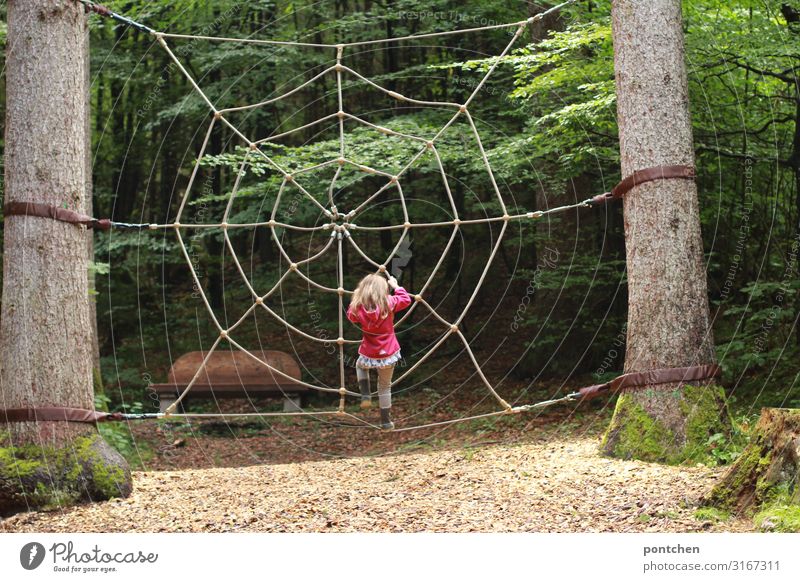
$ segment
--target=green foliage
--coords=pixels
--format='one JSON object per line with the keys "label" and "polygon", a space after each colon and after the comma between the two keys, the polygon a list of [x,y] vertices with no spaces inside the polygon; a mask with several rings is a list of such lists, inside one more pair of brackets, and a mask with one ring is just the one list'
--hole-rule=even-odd
{"label": "green foliage", "polygon": [[110,265],[107,263],[92,262],[89,266],[90,275],[108,275],[110,272]]}
{"label": "green foliage", "polygon": [[702,507],[695,510],[694,516],[697,520],[710,522],[714,523],[719,522],[726,521],[731,518],[729,513],[712,507]]}
{"label": "green foliage", "polygon": [[98,428],[103,439],[112,447],[124,457],[133,470],[143,470],[145,467],[144,463],[147,459],[152,457],[153,453],[140,439],[136,440],[128,427],[121,423],[102,423]]}
{"label": "green foliage", "polygon": [[667,426],[646,411],[637,400],[634,394],[624,393],[618,398],[614,418],[603,438],[601,449],[603,453],[613,457],[671,464],[692,463],[716,464],[721,459],[713,453],[719,448],[719,438],[714,435],[722,434],[724,439],[728,439],[726,413],[723,405],[724,393],[720,386],[697,386],[687,385],[676,391],[659,395],[662,400],[674,398],[674,402],[661,402],[660,406],[675,406],[682,410],[686,425],[674,429]]}
{"label": "green foliage", "polygon": [[[736,461],[750,442],[751,428],[757,420],[758,412],[730,414],[730,432],[715,432],[708,437],[705,447],[709,454],[708,460],[709,464],[724,465],[729,465]],[[729,411],[737,408],[737,399],[730,395],[725,402]]]}
{"label": "green foliage", "polygon": [[568,176],[575,176],[586,167],[599,164],[613,168],[618,162],[616,139],[615,102],[611,29],[607,17],[599,17],[589,22],[572,25],[562,32],[556,32],[534,47],[528,47],[516,53],[510,61],[515,71],[516,87],[509,98],[522,103],[532,114],[527,141],[537,158],[550,158]]}
{"label": "green foliage", "polygon": [[19,446],[9,445],[4,439],[0,441],[0,510],[4,513],[27,508],[55,509],[84,500],[90,499],[95,501],[128,496],[131,491],[131,479],[129,470],[115,453],[109,455],[109,450],[97,433],[72,439],[63,449],[47,445],[42,446],[31,444]]}
{"label": "green foliage", "polygon": [[706,445],[711,452],[712,457],[716,460],[717,464],[724,465],[728,465],[737,458],[741,451],[733,450],[729,445],[730,441],[724,433],[717,432],[710,436],[706,442]]}
{"label": "green foliage", "polygon": [[[794,385],[800,337],[796,330],[800,286],[792,247],[798,223],[795,130],[800,31],[781,16],[780,2],[694,0],[683,3],[691,110],[697,158],[700,207],[718,351],[727,382],[736,382],[737,393],[757,395],[764,404],[800,406],[800,394],[780,388]],[[581,200],[607,190],[620,179],[610,3],[578,3],[566,10],[556,29],[535,40],[526,33],[470,105],[495,176],[511,213]],[[220,320],[239,318],[250,297],[219,228],[185,234],[198,282],[194,280],[171,230],[96,234],[94,273],[104,376],[109,409],[134,406],[152,412],[154,404],[146,395],[147,382],[163,380],[172,361],[187,350],[207,349],[216,332],[197,291],[203,290]],[[506,334],[519,349],[516,374],[526,377],[591,373],[599,380],[614,376],[624,361],[625,284],[623,219],[617,206],[510,228],[491,279],[512,282],[501,311],[513,319],[516,331]],[[147,35],[92,14],[90,18],[95,214],[127,222],[167,223],[175,219],[211,119],[208,108],[166,54]],[[530,15],[527,3],[497,1],[403,0],[355,5],[340,2],[111,0],[108,6],[156,29],[177,33],[319,42],[356,41],[517,21]],[[346,52],[346,64],[399,93],[427,100],[464,102],[510,38],[506,29],[399,44],[390,51]],[[245,106],[283,94],[333,63],[331,51],[170,39],[169,44],[217,108]],[[219,124],[198,164],[198,182],[184,209],[185,222],[220,222],[246,152],[242,141]],[[457,123],[436,141],[460,215],[471,218],[501,212],[468,126]],[[231,122],[256,140],[302,126],[339,107],[329,78],[269,106],[231,114]],[[402,106],[345,75],[344,108],[399,133],[433,137],[447,118],[445,110]],[[475,250],[490,245],[495,233],[471,231],[455,243],[429,293],[443,299],[444,314],[457,316],[486,259]],[[229,218],[232,224],[267,220],[283,179],[261,158],[250,156]],[[410,160],[419,144],[347,122],[347,158],[393,173]],[[264,228],[229,236],[251,284],[262,293],[276,284],[287,264]],[[434,157],[420,157],[403,179],[413,220],[446,220],[450,214]],[[263,149],[291,172],[339,155],[336,128],[313,127]],[[308,287],[291,280],[285,293],[274,295],[272,306],[311,335],[335,331],[338,307],[318,294],[311,320]],[[333,362],[259,319],[242,327],[242,341],[297,352],[308,374],[326,374]],[[445,231],[419,228],[406,276],[418,286],[448,241]],[[360,171],[342,171],[337,195],[344,209],[375,191],[381,181]],[[320,209],[287,193],[277,215],[299,225],[316,225]],[[305,257],[320,241],[315,238],[275,229],[290,256]],[[386,198],[364,217],[369,224],[401,223],[404,215],[396,202]],[[469,313],[466,323],[481,330],[499,299],[492,288]],[[719,463],[729,463],[736,451],[714,434],[707,444]],[[361,241],[375,257],[389,253],[395,240],[377,236]],[[335,286],[335,274],[328,264],[308,274],[322,284]],[[348,287],[369,268],[349,255]],[[327,184],[329,173],[312,173],[310,183]],[[771,383],[765,388],[756,380],[768,371]],[[316,187],[311,195],[323,201],[328,192]],[[0,17],[0,43],[5,44],[5,19]]]}
{"label": "green foliage", "polygon": [[756,526],[765,531],[770,531],[786,533],[795,533],[800,532],[800,505],[794,504],[774,504],[762,510],[755,515],[753,521]]}

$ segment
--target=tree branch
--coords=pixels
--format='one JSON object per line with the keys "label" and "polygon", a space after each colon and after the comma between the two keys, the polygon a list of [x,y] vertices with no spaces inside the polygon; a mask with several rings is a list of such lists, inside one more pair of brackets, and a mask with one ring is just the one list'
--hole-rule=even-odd
{"label": "tree branch", "polygon": [[[736,55],[730,55],[730,62],[741,68],[760,75],[775,78],[789,84],[797,84],[798,80],[795,73],[798,71],[798,67],[791,67],[780,72],[777,72],[760,69],[746,63],[739,61]],[[790,72],[794,76],[789,76]]]}
{"label": "tree branch", "polygon": [[695,147],[695,152],[709,152],[723,157],[742,160],[749,160],[757,162],[776,162],[780,165],[786,167],[791,167],[789,160],[783,160],[775,158],[764,158],[758,157],[744,153],[734,152],[705,145],[699,145]]}

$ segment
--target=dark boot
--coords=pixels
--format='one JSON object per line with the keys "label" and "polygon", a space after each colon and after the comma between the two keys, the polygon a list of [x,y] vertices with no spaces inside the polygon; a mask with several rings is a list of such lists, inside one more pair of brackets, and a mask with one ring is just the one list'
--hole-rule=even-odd
{"label": "dark boot", "polygon": [[361,408],[366,409],[371,408],[372,405],[370,389],[370,382],[369,377],[359,381],[359,387],[361,394]]}
{"label": "dark boot", "polygon": [[395,426],[391,419],[391,408],[380,408],[381,420],[381,429],[386,430],[394,430]]}

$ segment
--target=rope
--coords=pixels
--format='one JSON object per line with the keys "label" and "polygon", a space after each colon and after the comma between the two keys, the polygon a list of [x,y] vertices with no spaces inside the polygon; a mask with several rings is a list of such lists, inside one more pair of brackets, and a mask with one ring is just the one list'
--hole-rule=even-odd
{"label": "rope", "polygon": [[[526,26],[538,17],[501,27],[516,27],[515,33],[463,104],[434,102],[414,99],[385,88],[343,64],[342,59],[347,48],[369,43],[343,43],[329,46],[336,49],[335,64],[303,83],[276,97],[252,105],[218,110],[168,45],[167,38],[201,38],[196,36],[155,33],[157,40],[211,111],[213,118],[202,144],[198,160],[204,156],[215,124],[220,121],[243,140],[249,149],[240,166],[221,224],[182,224],[181,219],[198,173],[199,163],[195,165],[174,222],[170,224],[153,224],[150,229],[174,229],[183,253],[188,263],[188,252],[180,230],[220,228],[224,231],[226,244],[254,302],[244,315],[230,328],[224,329],[212,311],[192,264],[189,271],[219,333],[198,371],[166,414],[172,414],[200,376],[211,354],[223,339],[275,372],[280,373],[230,338],[231,332],[259,306],[290,331],[310,340],[329,343],[329,339],[316,338],[292,325],[267,305],[265,300],[293,273],[318,290],[336,294],[338,303],[337,335],[339,387],[300,383],[314,390],[340,394],[338,412],[343,414],[347,396],[359,396],[346,388],[345,345],[359,342],[344,338],[344,296],[353,292],[344,288],[343,257],[343,240],[379,272],[385,273],[390,260],[401,246],[412,228],[448,225],[453,229],[448,245],[416,297],[416,303],[422,304],[446,329],[446,334],[418,361],[393,383],[399,382],[431,356],[453,332],[463,344],[483,383],[505,411],[512,408],[497,392],[480,367],[467,340],[457,327],[474,303],[502,241],[509,220],[537,218],[553,211],[565,211],[585,203],[548,211],[509,216],[475,123],[468,110],[469,105],[520,37]],[[502,227],[476,287],[456,321],[448,322],[422,296],[436,275],[461,225],[489,223],[502,220]],[[435,143],[461,115],[467,119],[471,133],[476,142],[496,200],[503,212],[503,216],[464,220],[459,217],[443,165]],[[335,73],[338,111],[301,126],[253,142],[227,119],[227,113],[266,106],[290,96],[331,73]],[[446,107],[455,110],[449,120],[431,139],[397,132],[368,122],[343,109],[343,74],[349,75],[394,99],[416,105]],[[280,253],[290,266],[268,293],[260,296],[246,276],[228,235],[230,229],[259,227],[269,227]],[[453,215],[453,220],[439,223],[415,224],[410,221],[400,179],[427,152],[435,157]],[[345,119],[365,125],[388,135],[418,141],[420,148],[395,176],[372,167],[347,159]],[[337,120],[339,133],[339,157],[290,173],[264,152],[261,146],[314,126]],[[243,224],[229,223],[230,213],[251,154],[263,158],[283,177],[268,221]],[[348,165],[364,172],[385,178],[387,183],[342,218],[333,202],[333,189],[342,168]],[[279,223],[277,213],[286,190],[295,187],[332,222],[323,226],[303,227]],[[295,262],[284,247],[276,230],[281,227],[308,232],[331,229],[331,242],[321,252],[300,262]],[[396,189],[403,211],[404,224],[384,227],[360,227],[354,222],[369,206],[373,200],[391,188]],[[398,242],[383,262],[375,261],[357,245],[350,235],[350,230],[377,230],[402,228]],[[300,268],[325,255],[334,245],[336,249],[337,271],[337,288],[332,288],[315,281]],[[328,209],[301,185],[305,174],[335,164],[338,168],[328,188]],[[309,43],[281,43],[307,47]],[[218,41],[232,41],[236,39],[217,38]],[[416,35],[421,38],[441,35]],[[409,40],[406,36],[393,40]],[[548,13],[570,3],[566,2]],[[411,309],[401,320],[410,315]]]}
{"label": "rope", "polygon": [[150,224],[136,224],[113,221],[109,219],[97,219],[69,209],[43,203],[22,201],[12,201],[4,204],[3,209],[4,217],[15,216],[28,216],[45,218],[77,225],[96,230],[108,230],[112,228],[118,229],[141,230],[150,228]]}
{"label": "rope", "polygon": [[[345,411],[346,397],[361,395],[346,388],[345,346],[359,341],[345,339],[344,297],[354,291],[344,288],[343,255],[344,240],[379,273],[386,273],[389,262],[398,251],[412,229],[442,227],[452,228],[447,245],[433,269],[414,297],[415,302],[396,324],[402,324],[420,304],[444,329],[442,335],[424,355],[392,383],[399,383],[425,362],[453,334],[460,340],[479,377],[503,410],[446,421],[396,429],[402,431],[447,425],[477,419],[538,409],[604,392],[612,387],[593,387],[590,393],[580,392],[530,405],[513,407],[500,396],[483,371],[459,326],[474,303],[498,251],[510,221],[538,219],[551,214],[566,212],[607,202],[613,196],[605,194],[576,203],[546,210],[509,214],[469,107],[528,25],[573,3],[569,0],[525,20],[511,23],[366,41],[332,44],[201,36],[158,32],[93,2],[78,0],[90,11],[153,35],[210,111],[212,118],[173,223],[141,225],[108,222],[115,227],[174,231],[196,287],[218,333],[215,340],[192,379],[164,415],[141,415],[140,418],[228,416],[232,417],[307,416],[336,415],[350,417],[362,425],[379,428]],[[515,27],[514,34],[463,103],[425,101],[406,96],[384,87],[341,62],[346,50],[353,47],[447,36]],[[186,39],[335,49],[335,64],[299,85],[275,97],[254,104],[218,110],[167,43],[171,39]],[[292,378],[237,343],[230,335],[260,307],[290,331],[312,341],[330,343],[331,339],[314,337],[291,324],[267,305],[267,300],[294,274],[319,291],[337,294],[338,386],[315,385]],[[339,394],[337,411],[222,414],[175,414],[176,409],[201,376],[210,358],[224,340],[267,368],[271,373],[317,391]],[[181,232],[185,229],[221,229],[227,246],[254,302],[232,326],[225,328],[214,313],[191,260]],[[476,285],[460,314],[452,322],[441,316],[425,297],[456,237],[463,225],[501,223],[501,228]],[[221,224],[182,224],[181,220],[215,127],[220,122],[243,141],[248,150],[242,160]],[[471,219],[460,218],[436,143],[459,118],[465,119],[490,182],[493,195],[502,215]],[[228,119],[228,114],[268,106],[293,95],[328,75],[335,75],[338,110],[304,125],[253,142]],[[402,133],[369,122],[345,110],[343,100],[343,79],[345,74],[402,103],[453,110],[450,119],[430,138]],[[281,255],[290,266],[266,293],[260,294],[246,275],[229,236],[230,229],[268,227]],[[386,135],[416,142],[421,146],[405,165],[394,175],[348,159],[344,120],[363,125]],[[411,223],[400,179],[425,155],[433,155],[442,178],[443,189],[452,213],[452,220],[422,223]],[[261,147],[293,134],[335,120],[338,125],[339,152],[337,158],[291,172],[268,155]],[[263,160],[283,177],[268,220],[239,224],[230,222],[230,215],[243,176],[252,158]],[[333,190],[344,166],[387,179],[385,184],[343,216],[334,204]],[[309,228],[278,221],[277,215],[284,193],[294,187],[331,222]],[[276,231],[280,228],[304,232],[332,231],[327,244],[315,254],[295,263],[284,247]],[[403,212],[403,224],[376,226],[359,226],[356,221],[377,197],[391,189],[396,190]],[[352,239],[351,231],[403,230],[398,241],[384,261],[374,260]],[[304,268],[336,249],[336,289],[322,284],[303,272]],[[336,171],[327,189],[327,206],[318,201],[301,183],[309,173],[336,164]],[[632,178],[630,188],[643,181],[640,175]],[[651,172],[644,177],[655,180],[660,177]],[[662,171],[660,178],[671,177],[671,173]]]}
{"label": "rope", "polygon": [[315,43],[296,41],[252,39],[248,38],[218,37],[157,32],[150,28],[129,18],[116,13],[102,5],[86,0],[73,0],[84,5],[87,12],[93,12],[105,17],[111,18],[126,25],[163,38],[204,40],[218,42],[236,42],[248,44],[285,46],[312,48],[323,48],[340,50],[347,47],[355,47],[378,44],[386,44],[395,42],[434,38],[515,27],[523,28],[565,8],[577,0],[568,0],[524,20],[510,23],[489,25],[464,29],[407,35],[398,37],[330,44],[326,43]]}
{"label": "rope", "polygon": [[[678,383],[704,381],[718,376],[722,370],[717,364],[712,364],[626,373],[604,384],[588,386],[562,397],[514,407],[509,406],[502,410],[437,422],[395,429],[395,433],[450,425],[462,422],[508,414],[515,414],[543,409],[563,403],[576,402],[619,391]],[[23,408],[0,410],[0,423],[47,421],[61,421],[91,423],[127,420],[141,420],[165,418],[257,417],[316,416],[336,415],[354,419],[357,424],[340,424],[336,426],[363,426],[374,428],[381,428],[345,411],[343,405],[336,411],[259,412],[245,413],[185,413],[179,414],[165,413],[106,413],[92,410],[62,407]],[[186,394],[186,389],[179,400]]]}
{"label": "rope", "polygon": [[93,12],[101,16],[108,17],[121,23],[149,34],[155,34],[154,30],[144,25],[122,15],[118,14],[104,6],[87,0],[72,0],[79,2],[84,5],[86,12]]}

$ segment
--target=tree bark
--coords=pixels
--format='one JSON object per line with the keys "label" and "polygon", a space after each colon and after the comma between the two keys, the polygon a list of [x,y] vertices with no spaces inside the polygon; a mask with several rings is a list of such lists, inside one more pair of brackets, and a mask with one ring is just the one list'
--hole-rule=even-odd
{"label": "tree bark", "polygon": [[[709,322],[709,312],[696,183],[683,179],[668,179],[638,185],[625,196],[624,209],[629,302],[625,372],[715,363],[715,354]],[[615,0],[611,8],[622,176],[628,176],[637,170],[660,165],[695,165],[689,107],[680,0]],[[701,456],[709,436],[727,428],[721,388],[706,384],[692,389],[678,384],[640,388],[620,396],[601,451],[612,456],[674,463]]]}
{"label": "tree bark", "polygon": [[[92,172],[93,162],[92,139],[91,94],[91,62],[89,37],[90,33],[88,19],[84,19],[84,85],[86,93],[85,105],[84,134],[85,144],[84,148],[85,158],[84,182],[85,186],[84,213],[89,216],[94,216],[93,203],[93,177]],[[95,393],[102,393],[104,390],[100,365],[100,358],[99,339],[97,321],[97,310],[95,274],[94,270],[88,270],[88,281],[90,301],[89,306],[89,318],[91,327],[92,343],[92,361],[93,385]],[[86,237],[87,243],[87,255],[90,262],[94,262],[94,230],[87,229]]]}
{"label": "tree bark", "polygon": [[[40,217],[10,216],[5,219],[2,311],[0,326],[0,391],[4,408],[58,406],[93,409],[92,346],[92,324],[90,318],[86,231],[73,225]],[[67,0],[14,0],[8,3],[6,146],[6,200],[46,203],[80,211],[86,210],[86,98],[84,13],[80,4]],[[0,511],[7,512],[21,506],[60,505],[85,498],[96,499],[130,494],[130,469],[124,459],[104,442],[91,424],[64,422],[29,422],[0,425]]]}

